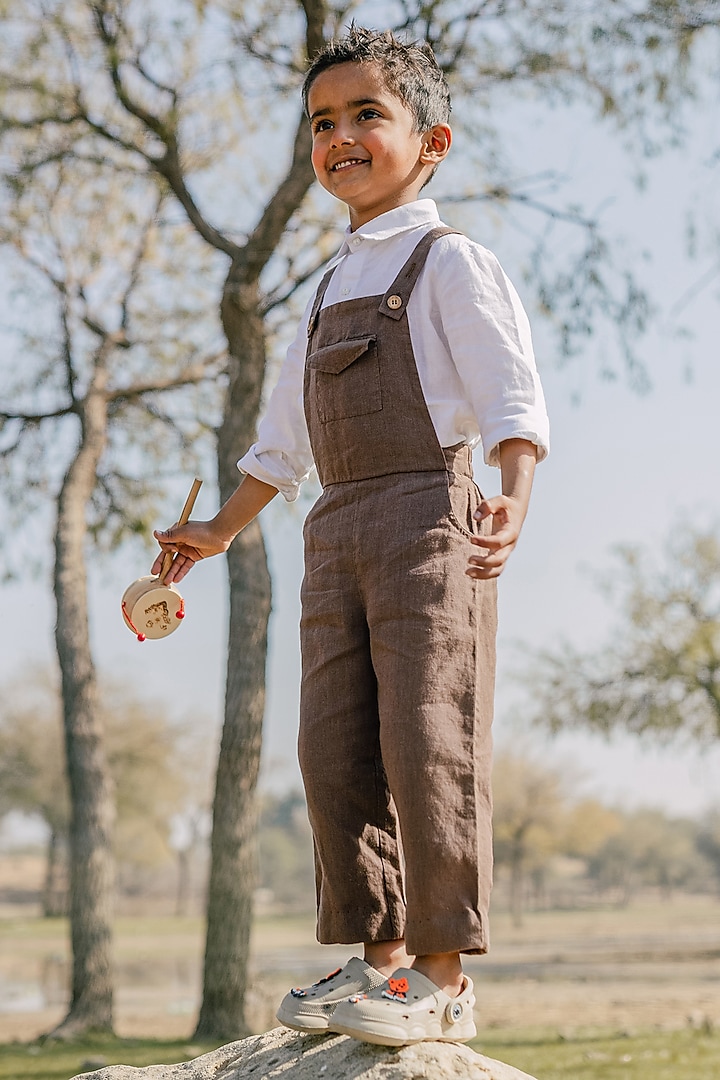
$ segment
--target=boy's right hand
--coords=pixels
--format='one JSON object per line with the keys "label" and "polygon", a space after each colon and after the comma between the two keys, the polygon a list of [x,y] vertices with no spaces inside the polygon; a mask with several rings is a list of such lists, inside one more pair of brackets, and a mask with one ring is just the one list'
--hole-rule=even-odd
{"label": "boy's right hand", "polygon": [[164,578],[166,584],[182,580],[197,561],[227,551],[236,535],[253,520],[278,492],[276,488],[246,473],[235,491],[220,509],[215,517],[208,521],[191,521],[181,526],[176,523],[169,530],[153,532],[163,550],[153,564],[152,573],[158,576],[161,572],[164,553],[177,553],[171,568]]}
{"label": "boy's right hand", "polygon": [[184,525],[175,525],[164,531],[155,530],[153,534],[162,548],[151,568],[151,574],[160,575],[164,557],[167,552],[176,553],[172,566],[164,578],[164,583],[168,584],[182,580],[197,562],[208,557],[225,552],[229,548],[231,541],[220,536],[216,530],[215,521],[201,521],[193,520]]}

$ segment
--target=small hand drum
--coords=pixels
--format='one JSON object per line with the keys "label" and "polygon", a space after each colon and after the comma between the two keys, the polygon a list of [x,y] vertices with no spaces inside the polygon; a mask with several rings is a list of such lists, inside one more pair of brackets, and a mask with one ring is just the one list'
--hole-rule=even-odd
{"label": "small hand drum", "polygon": [[174,584],[167,585],[162,584],[162,574],[157,577],[153,576],[143,576],[130,585],[123,595],[122,604],[123,619],[130,630],[135,633],[139,641],[166,637],[176,629],[184,617],[184,600]]}
{"label": "small hand drum", "polygon": [[[139,578],[126,589],[122,599],[121,609],[125,624],[141,641],[166,637],[178,627],[185,616],[184,600],[174,583],[167,585],[162,582],[172,564],[174,556],[169,552],[165,555],[160,573],[157,577],[150,575]],[[185,524],[188,520],[202,482],[196,478],[178,521],[179,525]]]}

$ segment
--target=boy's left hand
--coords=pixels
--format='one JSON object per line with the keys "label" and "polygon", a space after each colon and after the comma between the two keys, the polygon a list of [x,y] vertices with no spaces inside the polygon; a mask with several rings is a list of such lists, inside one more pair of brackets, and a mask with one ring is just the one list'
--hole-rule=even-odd
{"label": "boy's left hand", "polygon": [[490,534],[471,538],[471,543],[486,550],[486,555],[474,554],[469,557],[466,574],[476,579],[491,579],[499,576],[516,544],[527,512],[537,455],[537,448],[525,439],[510,439],[500,443],[498,450],[502,477],[502,494],[489,499],[483,499],[474,515],[477,522],[492,517],[492,528]]}
{"label": "boy's left hand", "polygon": [[486,549],[486,554],[472,554],[468,560],[467,575],[479,579],[491,579],[500,575],[510,554],[515,549],[527,508],[508,496],[499,495],[492,498],[483,500],[474,515],[477,522],[492,517],[492,530],[490,534],[472,538],[470,542],[474,545]]}

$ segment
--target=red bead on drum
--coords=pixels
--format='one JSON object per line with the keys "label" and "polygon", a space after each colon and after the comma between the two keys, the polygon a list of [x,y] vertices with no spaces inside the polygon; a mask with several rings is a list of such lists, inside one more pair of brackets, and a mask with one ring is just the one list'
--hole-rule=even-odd
{"label": "red bead on drum", "polygon": [[140,633],[137,635],[137,639],[139,642],[143,642],[146,640],[146,636],[144,634]]}
{"label": "red bead on drum", "polygon": [[175,613],[177,619],[183,619],[185,616],[185,612],[181,609]]}

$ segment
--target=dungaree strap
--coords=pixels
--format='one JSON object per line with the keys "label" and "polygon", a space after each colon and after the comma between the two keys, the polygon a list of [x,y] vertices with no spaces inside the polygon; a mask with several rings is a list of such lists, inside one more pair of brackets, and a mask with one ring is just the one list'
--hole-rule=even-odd
{"label": "dungaree strap", "polygon": [[[459,231],[443,226],[439,226],[427,232],[419,242],[383,297],[379,310],[383,314],[397,320],[402,316],[413,288],[426,260],[428,250],[437,238],[446,235],[455,234],[462,235]],[[317,290],[308,320],[307,333],[309,339],[314,332],[319,312],[326,292],[336,267],[332,267],[324,276]]]}
{"label": "dungaree strap", "polygon": [[428,252],[435,240],[443,236],[453,234],[459,234],[459,231],[443,226],[439,226],[427,232],[424,237],[420,240],[393,282],[384,295],[378,310],[384,315],[396,320],[400,319],[405,312],[408,301],[418,277],[425,264]]}
{"label": "dungaree strap", "polygon": [[316,325],[319,311],[327,289],[336,267],[333,267],[325,273],[317,290],[308,321],[307,333],[308,339],[312,336]]}

